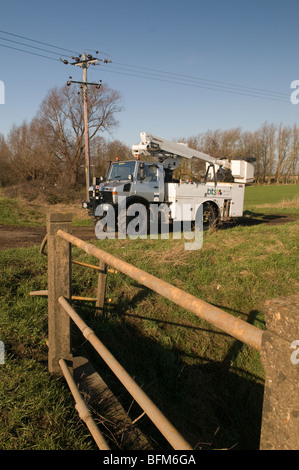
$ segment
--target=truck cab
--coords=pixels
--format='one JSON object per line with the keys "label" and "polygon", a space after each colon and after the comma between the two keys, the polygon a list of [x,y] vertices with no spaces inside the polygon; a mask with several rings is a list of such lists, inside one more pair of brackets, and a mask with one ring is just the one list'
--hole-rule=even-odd
{"label": "truck cab", "polygon": [[111,204],[116,206],[119,203],[120,197],[124,197],[132,203],[135,202],[144,203],[146,206],[154,202],[164,202],[164,170],[162,164],[137,160],[130,160],[128,161],[118,161],[111,163],[108,169],[106,179],[96,179],[95,184],[89,188],[89,201],[82,202],[82,207],[89,210],[89,215],[95,216],[97,206]]}

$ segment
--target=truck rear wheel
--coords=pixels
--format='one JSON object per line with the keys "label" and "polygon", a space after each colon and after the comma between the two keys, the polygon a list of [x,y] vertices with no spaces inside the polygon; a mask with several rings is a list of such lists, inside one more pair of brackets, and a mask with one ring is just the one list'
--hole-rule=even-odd
{"label": "truck rear wheel", "polygon": [[211,203],[207,202],[203,204],[203,230],[205,231],[209,230],[217,225],[218,214],[217,214],[215,206]]}
{"label": "truck rear wheel", "polygon": [[207,231],[215,227],[216,227],[218,220],[218,212],[216,208],[213,203],[209,202],[205,202],[204,204],[203,202],[202,213],[202,220],[200,221],[199,219],[200,215],[199,215],[201,211],[199,210],[197,211],[195,229],[203,227],[202,228],[203,231]]}

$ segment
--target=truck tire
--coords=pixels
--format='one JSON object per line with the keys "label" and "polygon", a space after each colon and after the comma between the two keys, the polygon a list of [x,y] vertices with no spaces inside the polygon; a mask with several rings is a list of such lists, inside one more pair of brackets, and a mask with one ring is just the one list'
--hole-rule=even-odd
{"label": "truck tire", "polygon": [[92,219],[92,221],[95,227],[97,224],[97,223],[103,219],[103,217],[99,217],[93,216]]}
{"label": "truck tire", "polygon": [[202,223],[198,220],[199,214],[200,211],[198,209],[196,216],[196,220],[195,229],[199,227],[199,228],[203,227],[202,228],[203,231],[207,231],[211,229],[216,227],[218,222],[218,212],[214,204],[210,202],[205,202],[204,204],[203,202],[202,215]]}
{"label": "truck tire", "polygon": [[111,225],[111,226],[107,224],[107,221],[105,217],[98,217],[96,218],[95,229],[95,233],[97,238],[100,239],[111,238],[115,238],[115,234],[116,230],[115,228],[115,224]]}
{"label": "truck tire", "polygon": [[206,231],[216,227],[218,219],[218,214],[215,207],[212,203],[208,202],[207,202],[203,204],[203,230]]}
{"label": "truck tire", "polygon": [[[141,235],[147,235],[149,231],[149,212],[145,205],[138,203],[133,203],[129,205],[124,209],[120,210],[118,217],[118,232],[124,235],[133,235],[128,233],[128,227],[131,221],[138,217],[138,219],[135,228],[136,236]],[[135,215],[128,215],[128,210],[131,214],[135,212]],[[145,210],[140,211],[141,207]]]}

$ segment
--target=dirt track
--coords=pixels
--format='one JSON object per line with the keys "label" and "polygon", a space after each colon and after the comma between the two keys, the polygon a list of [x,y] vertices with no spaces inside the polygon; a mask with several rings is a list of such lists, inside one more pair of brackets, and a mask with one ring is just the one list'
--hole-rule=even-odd
{"label": "dirt track", "polygon": [[[27,247],[32,245],[41,243],[46,233],[46,227],[21,227],[5,225],[0,225],[0,250],[4,250],[10,248]],[[297,218],[290,216],[276,214],[278,215],[274,215],[266,216],[261,219],[257,219],[249,217],[244,217],[236,221],[236,225],[256,225],[265,223],[271,225],[281,224],[294,221]],[[95,231],[94,226],[90,226],[86,227],[72,227],[72,234],[86,241],[91,240],[96,240]],[[227,224],[228,227],[231,224]]]}
{"label": "dirt track", "polygon": [[[46,227],[18,227],[14,226],[0,225],[0,250],[9,249],[7,248],[27,247],[36,244],[40,244],[42,241],[46,233]],[[96,239],[94,227],[90,226],[91,227],[73,227],[72,234],[84,240],[89,240]]]}

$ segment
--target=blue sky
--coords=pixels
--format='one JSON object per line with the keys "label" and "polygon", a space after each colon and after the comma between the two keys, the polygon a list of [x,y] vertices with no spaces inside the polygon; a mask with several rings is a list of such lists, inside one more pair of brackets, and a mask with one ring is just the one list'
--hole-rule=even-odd
{"label": "blue sky", "polygon": [[[111,58],[113,62],[88,69],[88,81],[101,80],[121,93],[124,110],[118,114],[119,126],[108,138],[120,140],[130,146],[139,142],[139,135],[142,130],[167,139],[187,138],[210,129],[226,129],[238,126],[245,130],[255,130],[266,121],[291,126],[298,121],[299,106],[290,102],[291,82],[299,78],[299,61],[297,56],[299,5],[298,0],[253,0],[249,2],[230,0],[183,0],[150,0],[68,1],[0,0],[0,30],[56,46],[52,48],[0,32],[0,44],[28,50],[58,59],[61,53],[69,54],[58,47],[80,52],[84,50],[99,50]],[[0,80],[5,84],[5,104],[0,104],[0,133],[7,135],[13,124],[18,125],[33,118],[48,91],[55,86],[63,86],[71,74],[74,80],[82,80],[82,69],[65,65],[60,62],[0,46]],[[11,42],[16,41],[57,52],[52,54]]]}

